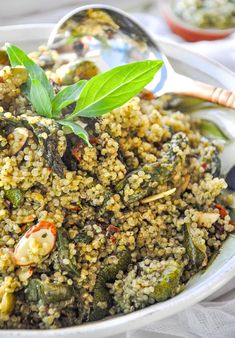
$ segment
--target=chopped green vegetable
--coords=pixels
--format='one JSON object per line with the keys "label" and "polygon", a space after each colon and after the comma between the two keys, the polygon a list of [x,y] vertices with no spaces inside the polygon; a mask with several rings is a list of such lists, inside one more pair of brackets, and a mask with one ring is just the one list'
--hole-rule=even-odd
{"label": "chopped green vegetable", "polygon": [[66,230],[60,227],[57,231],[57,242],[59,258],[59,262],[62,269],[68,272],[68,274],[72,277],[79,277],[80,273],[77,268],[75,259],[71,259],[70,257],[69,248],[69,241],[67,235]]}
{"label": "chopped green vegetable", "polygon": [[153,296],[154,298],[157,302],[161,302],[166,300],[174,295],[176,287],[178,286],[180,278],[182,274],[183,270],[181,265],[175,261],[169,261],[168,265],[166,267],[161,274],[161,275],[156,284],[155,284]]}
{"label": "chopped green vegetable", "polygon": [[[48,128],[45,127],[39,124],[31,124],[30,127],[36,137],[38,142],[41,146],[43,150],[44,156],[47,161],[48,164],[57,175],[62,178],[64,177],[64,164],[58,151],[58,137],[56,133],[51,133]],[[46,134],[48,138],[44,138],[44,134]]]}
{"label": "chopped green vegetable", "polygon": [[[112,298],[106,286],[106,283],[114,282],[117,275],[119,271],[127,271],[128,266],[131,262],[131,255],[129,251],[123,251],[118,254],[118,260],[117,264],[111,264],[103,267],[100,271],[97,277],[96,282],[94,289],[93,302],[93,308],[91,312],[89,317],[89,321],[92,321],[101,319],[107,315],[110,308],[112,304]],[[105,307],[101,306],[105,304]]]}
{"label": "chopped green vegetable", "polygon": [[57,303],[62,301],[71,300],[71,299],[74,295],[74,291],[73,287],[66,284],[53,283],[48,283],[35,278],[30,280],[28,285],[26,289],[25,290],[25,294],[27,301],[31,302],[35,302],[37,303],[40,301],[45,304]]}
{"label": "chopped green vegetable", "polygon": [[169,147],[168,151],[164,155],[162,159],[157,162],[145,165],[131,172],[122,180],[115,186],[115,189],[122,197],[124,193],[126,185],[129,184],[129,180],[132,176],[137,174],[142,171],[149,175],[149,178],[143,181],[143,182],[135,191],[131,196],[124,200],[124,203],[128,205],[129,204],[137,201],[152,193],[153,190],[160,184],[167,182],[171,177],[172,173],[176,166],[179,162],[185,160],[182,156],[183,152],[186,148],[188,141],[187,137],[182,133],[178,133],[173,136],[171,141],[169,143]]}
{"label": "chopped green vegetable", "polygon": [[10,189],[5,191],[5,196],[12,204],[14,208],[16,208],[20,207],[23,203],[24,199],[24,195],[23,192],[19,189]]}
{"label": "chopped green vegetable", "polygon": [[[59,177],[64,178],[64,164],[62,160],[58,151],[58,138],[56,134],[50,132],[48,128],[38,123],[31,124],[26,120],[21,118],[21,119],[14,117],[8,118],[0,116],[0,134],[7,135],[13,130],[17,127],[24,127],[32,131],[37,141],[42,148],[44,156],[48,164]],[[45,134],[48,135],[46,139],[44,138]]]}
{"label": "chopped green vegetable", "polygon": [[186,253],[189,259],[189,264],[197,267],[198,268],[203,267],[207,262],[206,246],[205,243],[202,238],[195,235],[194,234],[189,224],[188,224],[184,226],[184,246],[186,250]]}
{"label": "chopped green vegetable", "polygon": [[103,283],[112,282],[115,280],[116,276],[119,271],[126,271],[129,264],[130,264],[131,260],[131,255],[129,251],[123,251],[118,254],[118,263],[105,266],[103,268],[99,273],[98,278],[97,276],[97,281],[102,284]]}
{"label": "chopped green vegetable", "polygon": [[[93,302],[93,308],[89,316],[89,321],[94,321],[99,320],[103,318],[108,315],[108,311],[109,309],[112,305],[112,298],[110,294],[108,289],[105,286],[97,284],[94,289]],[[106,307],[102,308],[100,305],[99,307],[99,303],[104,305],[105,303]]]}

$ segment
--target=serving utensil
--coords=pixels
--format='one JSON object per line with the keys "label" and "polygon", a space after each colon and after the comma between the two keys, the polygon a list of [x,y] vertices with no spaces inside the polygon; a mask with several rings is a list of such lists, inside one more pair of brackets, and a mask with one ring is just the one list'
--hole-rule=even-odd
{"label": "serving utensil", "polygon": [[169,61],[161,51],[151,34],[145,31],[141,24],[123,11],[114,7],[106,5],[97,4],[95,5],[89,5],[78,8],[70,12],[59,21],[53,30],[48,41],[48,47],[52,49],[56,49],[67,62],[73,62],[84,59],[94,61],[103,71],[116,66],[127,63],[148,59],[163,59],[164,65],[150,85],[149,89],[159,96],[168,93],[174,93],[201,98],[230,108],[235,109],[235,93],[228,91],[228,90],[197,81],[175,72]]}

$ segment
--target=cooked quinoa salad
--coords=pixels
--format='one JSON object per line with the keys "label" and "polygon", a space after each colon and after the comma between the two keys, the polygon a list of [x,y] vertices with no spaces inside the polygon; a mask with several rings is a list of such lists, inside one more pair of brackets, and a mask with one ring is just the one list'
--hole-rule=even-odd
{"label": "cooked quinoa salad", "polygon": [[[58,124],[55,120],[37,115],[32,105],[23,93],[22,85],[27,81],[27,71],[22,67],[11,68],[6,54],[2,50],[0,57],[0,235],[0,329],[47,329],[71,326],[119,314],[126,314],[173,297],[182,291],[190,279],[200,270],[206,268],[211,258],[217,254],[223,242],[234,229],[228,210],[231,198],[223,192],[227,186],[225,180],[220,177],[220,158],[221,144],[201,135],[197,122],[188,115],[167,107],[167,100],[158,99],[151,93],[145,90],[122,106],[99,118],[91,119],[81,118],[89,135],[91,146]],[[42,48],[29,56],[45,70],[56,91],[81,79],[87,79],[97,74],[98,68],[90,62],[84,62],[67,69],[56,53]],[[64,111],[64,115],[70,110],[69,106]]]}

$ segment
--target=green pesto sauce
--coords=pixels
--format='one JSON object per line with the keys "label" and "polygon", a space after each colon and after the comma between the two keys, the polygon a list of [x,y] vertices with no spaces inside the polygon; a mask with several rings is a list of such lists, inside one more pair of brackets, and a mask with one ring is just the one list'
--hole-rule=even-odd
{"label": "green pesto sauce", "polygon": [[200,28],[211,28],[222,29],[235,28],[235,0],[177,0],[174,9],[175,13],[182,19],[187,23]]}

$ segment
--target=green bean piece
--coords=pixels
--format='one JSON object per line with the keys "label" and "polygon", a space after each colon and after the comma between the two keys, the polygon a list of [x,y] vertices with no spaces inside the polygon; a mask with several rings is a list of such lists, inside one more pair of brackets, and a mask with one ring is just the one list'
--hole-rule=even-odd
{"label": "green bean piece", "polygon": [[[24,127],[33,132],[36,142],[42,147],[44,157],[46,160],[48,165],[60,178],[64,178],[64,170],[65,166],[62,160],[58,151],[58,138],[55,133],[51,133],[49,129],[39,123],[35,123],[31,124],[25,119],[21,119],[14,117],[8,118],[0,116],[0,135],[6,136],[11,132],[17,127]],[[46,140],[44,137],[45,133],[47,136]]]}
{"label": "green bean piece", "polygon": [[[31,124],[31,129],[36,137],[37,141],[42,148],[43,149],[44,157],[45,158],[47,162],[49,167],[51,167],[54,172],[61,178],[64,178],[64,169],[65,167],[60,155],[58,151],[58,137],[55,133],[51,133],[48,128],[39,124]],[[43,134],[47,134],[47,138],[45,139]]]}
{"label": "green bean piece", "polygon": [[100,271],[97,277],[94,289],[93,302],[93,308],[91,312],[89,317],[89,321],[99,320],[103,318],[108,315],[110,307],[112,306],[112,298],[107,287],[106,288],[106,283],[114,282],[117,275],[120,270],[124,272],[127,270],[128,266],[131,262],[131,255],[129,251],[123,251],[118,254],[118,264],[111,264],[103,267]]}
{"label": "green bean piece", "polygon": [[62,269],[66,271],[72,277],[79,277],[80,273],[77,268],[75,258],[71,259],[69,253],[69,242],[66,230],[62,228],[58,228],[60,229],[57,229],[57,245],[58,249],[59,263]]}
{"label": "green bean piece", "polygon": [[183,270],[181,265],[175,261],[170,261],[168,265],[166,267],[161,274],[161,275],[154,288],[154,292],[153,296],[156,301],[159,302],[165,301],[174,295],[176,287],[178,286],[181,275]]}
{"label": "green bean piece", "polygon": [[169,143],[168,151],[162,155],[161,159],[157,162],[145,165],[131,172],[122,180],[115,185],[115,189],[122,197],[124,194],[125,187],[129,182],[129,178],[134,175],[138,175],[138,173],[142,171],[147,174],[149,174],[150,178],[146,180],[135,190],[134,194],[130,195],[127,201],[125,199],[124,204],[128,205],[139,200],[152,193],[152,192],[159,184],[163,184],[171,179],[172,175],[177,164],[185,160],[184,150],[187,148],[188,140],[185,134],[180,132],[174,135]]}
{"label": "green bean piece", "polygon": [[26,289],[25,290],[26,298],[28,301],[35,302],[39,301],[41,297],[42,291],[42,284],[41,280],[37,279],[31,279]]}
{"label": "green bean piece", "polygon": [[196,236],[192,233],[190,225],[188,225],[188,224],[184,226],[183,231],[184,235],[184,239],[183,243],[186,250],[186,253],[189,259],[189,264],[190,264],[198,268],[202,267],[202,266],[206,265],[207,261],[206,247],[205,243],[201,242],[201,238],[197,236]]}
{"label": "green bean piece", "polygon": [[12,204],[14,208],[16,208],[20,207],[23,203],[24,199],[24,195],[23,192],[19,189],[10,189],[5,191],[5,196]]}
{"label": "green bean piece", "polygon": [[56,284],[48,283],[44,282],[38,279],[31,279],[25,291],[25,293],[27,301],[33,302],[37,302],[41,301],[45,304],[56,303],[63,301],[70,300],[74,295],[74,291],[73,287],[65,284],[54,283]]}

